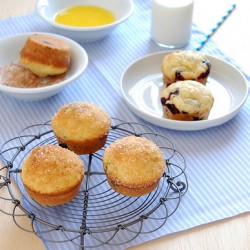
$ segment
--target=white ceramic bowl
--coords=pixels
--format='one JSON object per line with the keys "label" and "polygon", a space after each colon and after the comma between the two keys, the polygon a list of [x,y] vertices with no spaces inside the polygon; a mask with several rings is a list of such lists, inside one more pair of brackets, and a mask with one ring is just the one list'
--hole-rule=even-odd
{"label": "white ceramic bowl", "polygon": [[[46,34],[52,36],[57,37],[65,41],[69,44],[71,53],[71,65],[69,70],[67,71],[65,79],[55,84],[49,86],[33,88],[19,88],[7,86],[0,84],[0,91],[7,94],[19,99],[26,100],[32,100],[30,101],[41,100],[50,97],[56,94],[69,84],[79,77],[85,70],[88,64],[88,57],[86,52],[79,44],[68,38],[58,35],[47,33],[36,32],[36,34]],[[19,53],[24,45],[27,37],[35,33],[24,33],[4,38],[0,40],[0,66],[3,66],[9,63],[19,61]]]}
{"label": "white ceramic bowl", "polygon": [[[134,5],[133,0],[69,0],[38,0],[36,6],[36,11],[40,17],[52,26],[56,32],[60,34],[68,37],[76,41],[81,42],[91,42],[96,41],[102,39],[110,33],[115,28],[120,24],[129,18],[132,14],[134,10]],[[92,27],[76,27],[63,25],[55,22],[54,19],[56,14],[63,9],[71,7],[78,5],[92,5],[101,7],[106,9],[110,11],[115,15],[116,21],[109,24],[100,26]]]}

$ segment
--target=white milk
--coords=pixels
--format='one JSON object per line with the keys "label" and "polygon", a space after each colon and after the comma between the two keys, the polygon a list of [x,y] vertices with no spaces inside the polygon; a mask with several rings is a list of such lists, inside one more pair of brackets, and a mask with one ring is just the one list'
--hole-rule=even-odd
{"label": "white milk", "polygon": [[191,34],[192,23],[193,9],[193,0],[152,0],[152,9],[151,32],[151,36],[154,42],[161,46],[171,48],[179,48],[185,46],[188,42],[190,38]]}

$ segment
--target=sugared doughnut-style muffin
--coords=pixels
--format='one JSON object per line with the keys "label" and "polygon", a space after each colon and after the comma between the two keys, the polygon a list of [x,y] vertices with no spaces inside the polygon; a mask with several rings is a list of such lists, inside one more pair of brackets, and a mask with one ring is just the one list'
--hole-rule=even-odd
{"label": "sugared doughnut-style muffin", "polygon": [[43,77],[51,75],[58,75],[64,73],[69,69],[70,65],[70,49],[68,44],[64,41],[59,38],[53,36],[49,36],[44,34],[35,34],[28,37],[24,46],[20,52],[20,59],[21,63],[31,70],[34,74],[40,77]]}
{"label": "sugared doughnut-style muffin", "polygon": [[208,118],[211,109],[213,105],[214,99],[210,90],[206,86],[201,84],[198,82],[190,80],[180,81],[170,85],[163,90],[161,94],[161,102],[163,110],[163,116],[166,118],[176,120],[184,120],[188,121],[203,120]]}
{"label": "sugared doughnut-style muffin", "polygon": [[147,194],[156,188],[164,172],[166,165],[163,154],[158,146],[150,140],[143,137],[127,136],[112,143],[105,149],[103,157],[103,164],[108,182],[115,191],[126,196],[139,196]]}
{"label": "sugared doughnut-style muffin", "polygon": [[170,53],[165,56],[162,62],[161,68],[163,75],[163,80],[166,85],[167,86],[177,81],[186,80],[194,80],[199,82],[203,84],[206,84],[207,79],[210,72],[211,64],[206,56],[200,52],[192,50],[193,51],[183,51],[179,50]]}
{"label": "sugared doughnut-style muffin", "polygon": [[110,130],[111,120],[108,114],[102,109],[97,105],[86,102],[75,102],[64,105],[60,108],[57,113],[53,116],[52,121],[52,128],[57,138],[60,145],[64,146],[73,151],[77,154],[89,154],[95,152],[100,149],[105,145],[108,134]]}
{"label": "sugared doughnut-style muffin", "polygon": [[45,145],[33,149],[28,157],[24,161],[22,166],[21,179],[26,190],[30,197],[39,203],[44,205],[53,206],[63,204],[73,199],[78,192],[84,176],[84,162],[74,152],[55,145]]}

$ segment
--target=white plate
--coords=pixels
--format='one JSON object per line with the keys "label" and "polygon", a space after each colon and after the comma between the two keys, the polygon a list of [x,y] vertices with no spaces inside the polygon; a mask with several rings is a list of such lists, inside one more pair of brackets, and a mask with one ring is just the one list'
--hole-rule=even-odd
{"label": "white plate", "polygon": [[160,94],[163,87],[161,68],[162,61],[167,52],[161,52],[159,53],[151,54],[137,60],[128,67],[122,75],[120,84],[123,97],[131,110],[136,114],[145,120],[153,124],[163,127],[176,130],[198,130],[220,125],[228,121],[236,115],[246,100],[248,93],[248,89],[247,82],[243,74],[232,65],[220,59],[211,56],[207,56],[212,65],[211,71],[208,79],[207,86],[212,92],[215,99],[213,107],[207,120],[195,121],[178,121],[167,119],[162,117],[162,107],[160,101]]}

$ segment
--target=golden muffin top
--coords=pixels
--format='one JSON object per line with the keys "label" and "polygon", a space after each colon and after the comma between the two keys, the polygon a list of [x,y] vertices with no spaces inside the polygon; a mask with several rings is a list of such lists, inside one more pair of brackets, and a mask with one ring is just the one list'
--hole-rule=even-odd
{"label": "golden muffin top", "polygon": [[105,151],[103,157],[103,161],[104,169],[108,177],[115,181],[117,185],[121,184],[128,187],[132,187],[134,186],[141,187],[149,185],[159,180],[164,172],[166,166],[165,161],[163,154],[158,146],[150,140],[143,137],[129,136],[117,140],[108,146]]}
{"label": "golden muffin top", "polygon": [[55,133],[62,138],[74,140],[82,140],[101,137],[109,132],[111,124],[111,120],[108,114],[102,109],[97,105],[86,102],[75,102],[64,105],[60,108],[57,113],[53,116],[52,121],[52,127]]}
{"label": "golden muffin top", "polygon": [[84,163],[76,154],[69,150],[56,145],[45,145],[33,149],[30,154],[25,160],[22,167],[21,178],[24,184],[32,191],[37,192],[41,194],[50,194],[56,195],[61,194],[69,190],[74,188],[82,181],[84,174]]}

